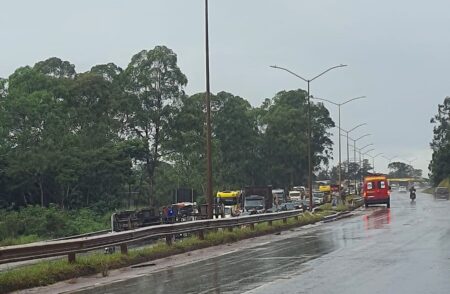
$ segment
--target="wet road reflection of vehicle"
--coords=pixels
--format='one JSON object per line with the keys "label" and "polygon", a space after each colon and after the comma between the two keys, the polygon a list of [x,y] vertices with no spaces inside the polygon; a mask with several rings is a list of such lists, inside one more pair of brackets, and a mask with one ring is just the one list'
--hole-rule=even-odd
{"label": "wet road reflection of vehicle", "polygon": [[391,210],[389,209],[380,209],[382,210],[378,210],[371,214],[368,214],[363,216],[364,226],[366,230],[376,229],[380,229],[391,223]]}

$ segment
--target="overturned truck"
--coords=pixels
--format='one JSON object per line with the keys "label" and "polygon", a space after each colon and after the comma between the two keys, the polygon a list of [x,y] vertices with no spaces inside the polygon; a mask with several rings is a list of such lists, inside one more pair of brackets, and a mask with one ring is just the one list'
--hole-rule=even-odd
{"label": "overturned truck", "polygon": [[161,224],[161,217],[158,209],[148,208],[144,208],[139,210],[126,210],[113,213],[111,217],[111,221],[112,231],[116,232],[135,229],[137,228]]}

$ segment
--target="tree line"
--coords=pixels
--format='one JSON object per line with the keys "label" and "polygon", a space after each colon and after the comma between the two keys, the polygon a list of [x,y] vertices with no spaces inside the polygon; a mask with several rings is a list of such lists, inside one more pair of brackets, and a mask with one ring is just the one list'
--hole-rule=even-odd
{"label": "tree line", "polygon": [[[93,208],[102,211],[118,208],[130,201],[147,205],[162,205],[171,202],[173,188],[188,186],[204,196],[205,162],[205,120],[204,93],[189,95],[184,92],[188,79],[177,65],[177,55],[166,46],[157,46],[150,50],[143,50],[133,56],[125,69],[111,63],[93,66],[89,71],[78,73],[72,63],[55,57],[16,69],[9,77],[0,81],[0,207],[13,208],[31,205],[47,206],[53,203],[63,209]],[[307,93],[302,89],[280,92],[257,107],[253,107],[246,99],[224,91],[212,95],[213,153],[213,176],[215,189],[235,189],[247,185],[261,185],[270,184],[277,187],[286,187],[307,182]],[[311,107],[312,117],[312,142],[313,162],[317,172],[331,159],[332,145],[329,129],[335,125],[323,103],[313,103]]]}
{"label": "tree line", "polygon": [[434,125],[433,132],[433,139],[430,144],[432,151],[432,159],[429,165],[430,177],[431,182],[436,186],[443,180],[450,177],[450,97],[446,97],[443,102],[444,103],[438,105],[438,113],[429,121]]}

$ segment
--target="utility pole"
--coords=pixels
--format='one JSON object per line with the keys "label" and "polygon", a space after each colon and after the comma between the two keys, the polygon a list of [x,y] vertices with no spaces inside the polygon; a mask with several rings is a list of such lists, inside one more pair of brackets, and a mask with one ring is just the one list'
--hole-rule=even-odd
{"label": "utility pole", "polygon": [[213,212],[212,177],[212,163],[211,132],[211,113],[210,90],[210,79],[209,56],[209,35],[208,8],[208,0],[205,0],[205,46],[206,68],[206,92],[205,96],[206,112],[206,150],[207,180],[206,187],[207,213],[208,219],[213,219]]}
{"label": "utility pole", "polygon": [[[342,172],[341,151],[341,106],[342,106],[352,101],[360,99],[366,98],[366,96],[359,96],[361,97],[357,97],[349,99],[344,102],[340,103],[337,103],[327,99],[314,97],[312,98],[315,99],[325,101],[334,105],[338,107],[338,115],[339,143],[339,163],[338,167],[339,189],[339,196],[342,197],[341,193],[342,183],[342,178],[341,174]],[[360,126],[365,124],[362,124],[352,129],[353,130]],[[348,140],[347,143],[348,145]]]}

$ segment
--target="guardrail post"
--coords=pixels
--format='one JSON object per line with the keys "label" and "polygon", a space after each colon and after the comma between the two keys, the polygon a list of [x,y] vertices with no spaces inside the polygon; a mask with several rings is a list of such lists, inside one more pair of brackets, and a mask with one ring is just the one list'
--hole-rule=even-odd
{"label": "guardrail post", "polygon": [[250,229],[253,230],[255,229],[255,225],[256,224],[252,223],[250,224],[249,225]]}
{"label": "guardrail post", "polygon": [[273,221],[271,219],[269,222],[268,220],[268,225],[271,226],[273,225]]}
{"label": "guardrail post", "polygon": [[173,242],[173,235],[168,235],[164,238],[166,239],[166,244],[169,246],[171,246]]}
{"label": "guardrail post", "polygon": [[198,233],[198,237],[200,240],[204,240],[205,238],[204,234],[204,230],[199,230]]}
{"label": "guardrail post", "polygon": [[68,256],[68,262],[71,263],[75,263],[76,259],[76,255],[73,251],[72,253],[69,253]]}
{"label": "guardrail post", "polygon": [[295,218],[294,219],[297,221],[299,220],[299,216],[297,215],[293,217]]}
{"label": "guardrail post", "polygon": [[287,218],[283,218],[283,224],[287,224]]}
{"label": "guardrail post", "polygon": [[128,254],[128,248],[127,244],[120,244],[121,253],[124,254]]}

